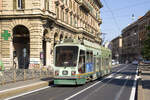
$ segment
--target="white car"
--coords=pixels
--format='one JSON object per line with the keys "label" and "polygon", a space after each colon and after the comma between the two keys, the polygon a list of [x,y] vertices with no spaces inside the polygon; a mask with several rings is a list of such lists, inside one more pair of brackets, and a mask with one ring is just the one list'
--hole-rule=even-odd
{"label": "white car", "polygon": [[136,61],[132,61],[133,66],[134,65],[138,65],[138,61],[134,60]]}
{"label": "white car", "polygon": [[120,63],[119,62],[114,60],[112,60],[112,65],[116,65]]}
{"label": "white car", "polygon": [[150,60],[144,60],[143,63],[146,64],[150,64]]}

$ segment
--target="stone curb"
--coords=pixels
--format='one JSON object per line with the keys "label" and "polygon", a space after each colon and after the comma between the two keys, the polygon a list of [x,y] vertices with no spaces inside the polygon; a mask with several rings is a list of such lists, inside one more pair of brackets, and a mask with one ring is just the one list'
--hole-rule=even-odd
{"label": "stone curb", "polygon": [[143,94],[142,81],[141,73],[142,73],[140,68],[139,67],[138,73],[140,77],[138,80],[138,84],[137,88],[138,86],[137,95],[137,100],[145,100],[143,98]]}
{"label": "stone curb", "polygon": [[10,89],[2,91],[0,91],[0,100],[2,100],[9,97],[17,95],[23,93],[35,90],[41,88],[48,86],[53,83],[53,80],[49,81],[44,81],[35,83],[20,87]]}
{"label": "stone curb", "polygon": [[142,84],[142,80],[140,78],[138,81],[138,91],[137,100],[144,100],[143,97],[143,91]]}

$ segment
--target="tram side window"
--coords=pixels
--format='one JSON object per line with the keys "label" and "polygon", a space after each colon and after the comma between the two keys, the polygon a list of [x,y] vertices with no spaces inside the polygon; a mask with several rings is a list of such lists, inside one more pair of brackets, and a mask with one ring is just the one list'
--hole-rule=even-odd
{"label": "tram side window", "polygon": [[92,72],[94,68],[92,67],[94,67],[93,58],[93,53],[91,51],[87,51],[86,54],[86,72]]}
{"label": "tram side window", "polygon": [[88,52],[86,53],[87,57],[87,63],[93,63],[93,53],[92,52]]}
{"label": "tram side window", "polygon": [[101,69],[101,58],[99,56],[98,62],[99,60],[99,66],[98,64],[99,68],[99,72]]}
{"label": "tram side window", "polygon": [[80,50],[82,51],[80,51],[79,60],[79,65],[78,69],[79,73],[85,73],[85,51]]}

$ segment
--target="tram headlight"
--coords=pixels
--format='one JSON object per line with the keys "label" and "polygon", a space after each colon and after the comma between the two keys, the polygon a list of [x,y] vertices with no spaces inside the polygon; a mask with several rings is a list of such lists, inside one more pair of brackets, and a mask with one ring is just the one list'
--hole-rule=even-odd
{"label": "tram headlight", "polygon": [[55,76],[58,76],[59,75],[59,71],[55,71]]}
{"label": "tram headlight", "polygon": [[76,71],[71,71],[71,75],[75,75],[76,73]]}

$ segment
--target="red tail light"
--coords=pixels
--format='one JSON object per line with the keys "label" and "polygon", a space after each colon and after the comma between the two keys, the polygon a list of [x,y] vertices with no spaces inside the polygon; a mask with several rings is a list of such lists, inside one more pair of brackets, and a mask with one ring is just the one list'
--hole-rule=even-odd
{"label": "red tail light", "polygon": [[58,76],[59,75],[59,71],[55,71],[55,76]]}
{"label": "red tail light", "polygon": [[72,71],[71,74],[71,75],[75,75],[76,73],[76,71]]}

